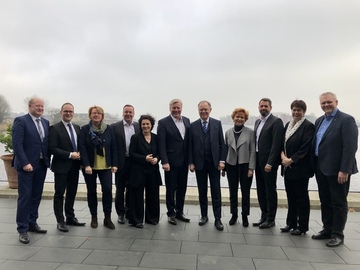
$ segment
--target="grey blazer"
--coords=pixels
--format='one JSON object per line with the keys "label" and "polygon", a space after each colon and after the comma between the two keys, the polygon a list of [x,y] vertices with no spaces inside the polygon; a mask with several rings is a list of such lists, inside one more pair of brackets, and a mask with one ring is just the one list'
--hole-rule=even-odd
{"label": "grey blazer", "polygon": [[227,153],[226,162],[231,165],[241,164],[249,163],[249,169],[255,170],[256,166],[256,159],[255,138],[255,134],[253,130],[245,126],[239,137],[236,144],[234,132],[232,128],[226,131],[225,136],[225,143],[228,147],[227,148]]}

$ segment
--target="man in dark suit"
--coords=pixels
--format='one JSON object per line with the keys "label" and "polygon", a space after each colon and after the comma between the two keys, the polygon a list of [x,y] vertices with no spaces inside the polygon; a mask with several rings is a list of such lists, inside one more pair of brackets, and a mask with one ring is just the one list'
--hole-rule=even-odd
{"label": "man in dark suit", "polygon": [[[78,151],[77,142],[80,132],[80,127],[77,125],[71,122],[74,115],[74,106],[70,103],[66,103],[62,105],[60,113],[62,120],[58,123],[51,126],[49,136],[49,151],[53,156],[51,165],[51,169],[54,173],[54,187],[55,191],[53,204],[54,212],[57,222],[57,229],[62,232],[66,232],[70,229],[65,225],[83,226],[86,224],[84,223],[80,223],[75,216],[74,211],[74,203],[78,186],[80,163],[80,154]],[[66,224],[63,213],[64,205],[64,195],[66,189],[65,208]]]}
{"label": "man in dark suit", "polygon": [[173,225],[177,224],[176,218],[184,222],[190,222],[190,219],[185,216],[183,211],[186,191],[187,187],[188,167],[188,141],[190,122],[188,118],[181,115],[182,109],[182,101],[178,99],[175,99],[170,101],[169,107],[170,115],[158,121],[157,133],[159,142],[159,150],[162,166],[165,172],[166,196],[166,201],[168,222]]}
{"label": "man in dark suit", "polygon": [[314,239],[331,239],[325,244],[329,247],[335,247],[344,243],[344,235],[343,231],[346,223],[348,210],[347,197],[349,189],[350,180],[350,176],[358,172],[355,156],[358,145],[358,128],[353,117],[340,111],[337,107],[338,103],[335,93],[327,92],[320,95],[320,105],[325,114],[316,120],[315,125],[315,135],[313,141],[311,155],[316,177],[321,205],[321,213],[323,225],[323,230],[311,237]]}
{"label": "man in dark suit", "polygon": [[284,125],[281,119],[271,114],[272,106],[271,100],[267,98],[262,98],[259,103],[260,119],[256,120],[254,129],[256,136],[256,171],[255,169],[256,177],[257,194],[262,216],[258,222],[253,223],[253,226],[257,226],[261,229],[270,228],[275,226],[275,218],[277,210],[277,171],[281,160],[280,155],[282,147]]}
{"label": "man in dark suit", "polygon": [[125,217],[127,214],[129,204],[128,183],[130,173],[130,169],[131,163],[129,156],[129,148],[131,136],[136,133],[140,133],[140,128],[138,123],[133,121],[135,110],[133,106],[128,104],[123,107],[123,120],[122,120],[111,125],[113,128],[115,134],[117,149],[119,163],[118,166],[118,170],[115,175],[116,192],[115,199],[115,206],[118,217],[118,224],[125,224]]}
{"label": "man in dark suit", "polygon": [[19,241],[24,244],[28,244],[30,240],[29,238],[28,231],[36,233],[44,233],[48,232],[37,225],[38,211],[40,203],[45,179],[50,160],[48,148],[49,126],[49,121],[41,117],[44,111],[44,100],[34,97],[29,100],[28,107],[29,113],[25,115],[15,118],[12,131],[12,140],[15,157],[13,162],[18,174],[18,190],[17,213],[16,219],[17,225],[17,230],[19,234]]}
{"label": "man in dark suit", "polygon": [[225,168],[226,150],[222,126],[220,121],[209,117],[212,109],[209,101],[201,101],[198,105],[198,108],[200,119],[190,124],[189,147],[189,168],[191,172],[195,172],[197,181],[199,196],[199,200],[201,211],[201,217],[198,224],[201,226],[208,222],[208,204],[207,191],[208,187],[207,180],[209,176],[213,210],[215,219],[214,224],[217,230],[222,231],[223,229],[223,225],[221,221],[221,200],[220,177],[220,172]]}

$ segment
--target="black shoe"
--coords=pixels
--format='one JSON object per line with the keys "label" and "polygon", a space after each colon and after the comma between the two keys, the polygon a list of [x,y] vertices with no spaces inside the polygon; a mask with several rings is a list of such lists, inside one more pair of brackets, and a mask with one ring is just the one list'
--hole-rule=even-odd
{"label": "black shoe", "polygon": [[118,218],[118,223],[121,224],[125,224],[125,216],[123,215],[119,215]]}
{"label": "black shoe", "polygon": [[294,230],[294,228],[287,225],[284,227],[280,228],[281,232],[290,232],[293,228]]}
{"label": "black shoe", "polygon": [[85,226],[86,223],[82,223],[78,221],[78,219],[74,217],[75,218],[67,219],[66,221],[66,225],[79,226]]}
{"label": "black shoe", "polygon": [[221,220],[215,220],[215,223],[214,224],[217,230],[222,231],[223,231],[224,228],[222,223]]}
{"label": "black shoe", "polygon": [[336,247],[342,245],[344,242],[345,241],[341,238],[337,236],[332,236],[331,238],[326,244],[327,247]]}
{"label": "black shoe", "polygon": [[141,223],[137,223],[139,224],[135,224],[134,227],[141,229],[143,228],[143,224]]}
{"label": "black shoe", "polygon": [[186,217],[183,213],[177,213],[176,215],[176,219],[180,220],[184,222],[188,222],[186,223],[190,222],[190,219]]}
{"label": "black shoe", "polygon": [[305,236],[306,232],[307,231],[302,231],[298,229],[295,229],[291,231],[290,234],[293,235],[300,235],[304,234]]}
{"label": "black shoe", "polygon": [[244,227],[248,227],[249,225],[248,219],[247,215],[242,215],[243,228]]}
{"label": "black shoe", "polygon": [[66,225],[64,222],[59,222],[61,223],[57,223],[57,229],[62,232],[67,232],[69,231],[69,227],[67,226]]}
{"label": "black shoe", "polygon": [[260,225],[266,221],[265,217],[264,219],[262,218],[257,222],[251,224],[255,227],[261,226]]}
{"label": "black shoe", "polygon": [[23,244],[28,244],[30,241],[29,237],[27,232],[22,232],[24,233],[19,233],[19,241]]}
{"label": "black shoe", "polygon": [[36,224],[37,225],[31,226],[30,225],[28,231],[36,233],[43,234],[47,233],[47,230],[41,229],[41,227]]}
{"label": "black shoe", "polygon": [[319,233],[312,235],[312,239],[319,240],[327,239],[331,239],[331,233],[324,230],[320,231]]}
{"label": "black shoe", "polygon": [[266,221],[260,225],[259,228],[261,229],[265,229],[270,228],[275,226],[275,222],[274,221],[272,222]]}
{"label": "black shoe", "polygon": [[169,216],[168,218],[168,222],[173,225],[177,225],[177,222],[174,216]]}
{"label": "black shoe", "polygon": [[236,215],[232,215],[232,216],[229,222],[229,226],[230,224],[231,226],[235,224],[237,221],[238,216]]}
{"label": "black shoe", "polygon": [[201,226],[202,226],[208,222],[208,217],[206,216],[202,217],[201,217],[198,224]]}

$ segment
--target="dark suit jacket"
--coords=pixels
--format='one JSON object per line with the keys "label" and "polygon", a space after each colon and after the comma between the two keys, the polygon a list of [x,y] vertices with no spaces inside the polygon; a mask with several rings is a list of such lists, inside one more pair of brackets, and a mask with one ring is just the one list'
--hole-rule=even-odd
{"label": "dark suit jacket", "polygon": [[[94,146],[92,142],[91,137],[89,133],[90,128],[88,124],[81,127],[79,142],[78,148],[80,152],[81,158],[81,164],[85,167],[87,166],[94,167],[95,150]],[[105,150],[105,157],[107,166],[116,167],[118,166],[118,157],[115,136],[111,126],[107,125],[106,131],[102,134],[103,143]]]}
{"label": "dark suit jacket", "polygon": [[188,164],[188,147],[189,135],[190,121],[187,117],[181,116],[185,127],[185,135],[184,140],[182,137],[178,129],[171,116],[167,116],[159,121],[157,131],[159,146],[159,151],[162,164],[168,163],[172,166],[179,167]]}
{"label": "dark suit jacket", "polygon": [[[70,153],[74,151],[72,147],[71,139],[67,130],[67,127],[61,121],[51,126],[50,125],[49,146],[49,151],[53,156],[51,164],[51,170],[55,173],[65,174],[68,173],[74,163],[78,165],[78,168],[80,168],[80,161],[74,160],[69,158]],[[76,133],[78,140],[80,135],[80,128],[77,124],[72,124]]]}
{"label": "dark suit jacket", "polygon": [[30,115],[28,114],[15,118],[14,121],[12,131],[12,140],[15,157],[13,161],[13,164],[16,170],[21,170],[25,165],[30,164],[35,168],[38,166],[40,159],[40,153],[42,153],[45,163],[49,168],[50,162],[50,157],[48,149],[49,127],[49,121],[41,117],[41,122],[43,126],[45,132],[43,141],[42,142],[36,126]]}
{"label": "dark suit jacket", "polygon": [[[265,167],[266,163],[276,168],[280,163],[281,159],[280,155],[283,143],[283,132],[284,128],[283,123],[281,119],[271,114],[265,123],[262,129],[258,139],[258,161],[261,167]],[[260,119],[255,121],[255,126],[254,131],[256,135],[257,129],[260,123]]]}
{"label": "dark suit jacket", "polygon": [[[122,120],[111,125],[113,129],[115,136],[117,148],[118,158],[118,164],[117,166],[119,170],[123,168],[125,163],[126,153],[126,141],[124,129],[124,121]],[[134,122],[133,124],[134,126],[135,134],[139,133],[140,132],[140,128],[138,123]]]}
{"label": "dark suit jacket", "polygon": [[151,133],[152,138],[150,144],[146,141],[142,133],[139,133],[132,136],[129,150],[129,154],[132,162],[131,165],[131,171],[130,175],[129,184],[132,187],[138,187],[143,185],[147,175],[154,177],[158,185],[162,185],[162,182],[158,163],[154,165],[146,161],[146,156],[151,153],[155,157],[160,161],[160,157],[158,151],[157,134]]}
{"label": "dark suit jacket", "polygon": [[[287,140],[286,144],[286,148],[283,147],[284,153],[285,151],[287,157],[292,159],[294,161],[291,165],[291,167],[286,168],[286,176],[291,179],[302,179],[312,177],[314,174],[310,162],[310,155],[311,145],[313,138],[315,129],[313,124],[306,119],[305,120],[292,136]],[[289,121],[285,126],[284,133],[284,137],[287,128],[289,124]],[[281,168],[282,176],[284,173],[284,165]]]}
{"label": "dark suit jacket", "polygon": [[[358,172],[355,156],[358,145],[358,128],[353,117],[338,110],[333,119],[330,125],[325,132],[319,145],[318,152],[318,160],[321,171],[323,174],[328,176],[333,175],[337,175],[339,171],[351,174],[354,174]],[[311,154],[313,167],[315,168],[315,161],[314,157],[315,153],[316,135],[321,124],[325,116],[320,116],[315,123],[315,135],[312,144]]]}
{"label": "dark suit jacket", "polygon": [[[204,154],[204,150],[203,131],[201,118],[190,124],[189,143],[189,164],[194,164],[197,171],[203,169],[205,158]],[[226,161],[226,147],[221,122],[217,120],[210,117],[208,125],[210,134],[210,138],[211,150],[213,159],[213,163],[216,169],[220,161]]]}

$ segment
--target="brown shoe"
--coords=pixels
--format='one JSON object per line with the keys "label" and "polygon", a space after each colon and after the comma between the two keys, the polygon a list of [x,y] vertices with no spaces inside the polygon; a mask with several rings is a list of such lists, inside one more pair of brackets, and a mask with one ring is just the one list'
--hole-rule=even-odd
{"label": "brown shoe", "polygon": [[91,224],[90,224],[92,228],[97,228],[98,226],[98,224],[97,215],[92,215]]}
{"label": "brown shoe", "polygon": [[111,220],[111,218],[107,217],[105,217],[103,225],[108,228],[111,229],[115,229],[115,226]]}

